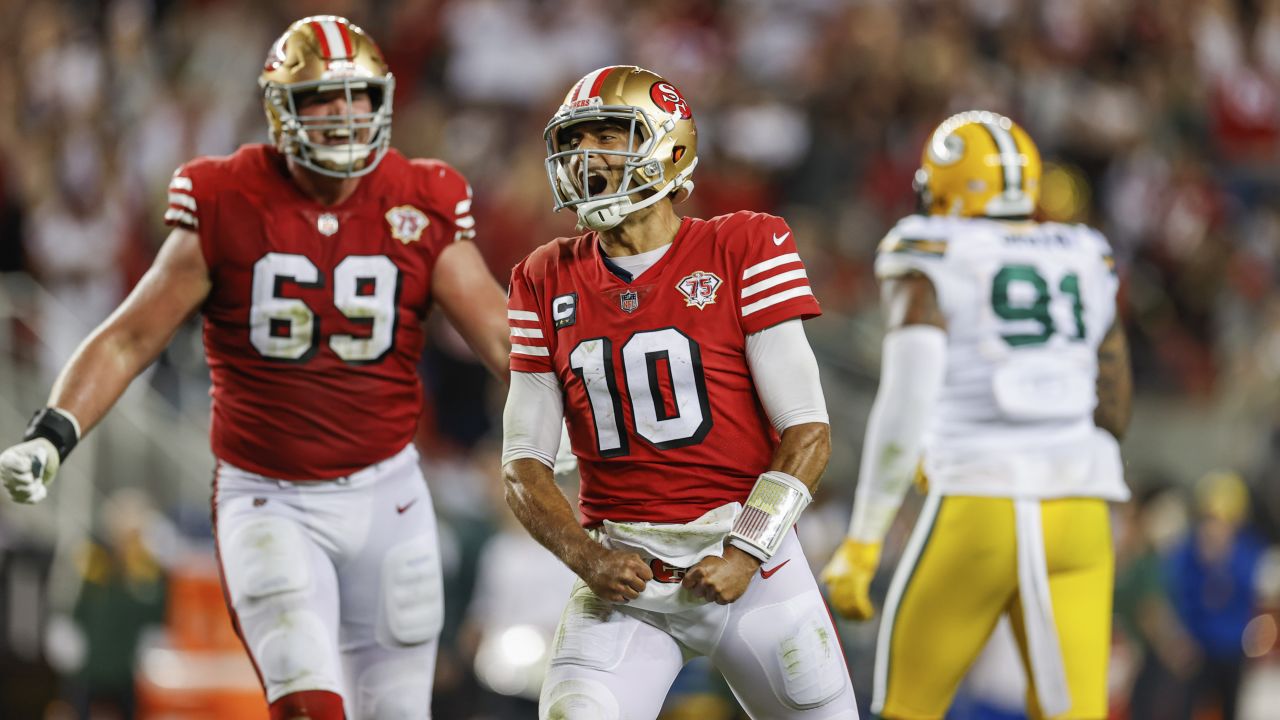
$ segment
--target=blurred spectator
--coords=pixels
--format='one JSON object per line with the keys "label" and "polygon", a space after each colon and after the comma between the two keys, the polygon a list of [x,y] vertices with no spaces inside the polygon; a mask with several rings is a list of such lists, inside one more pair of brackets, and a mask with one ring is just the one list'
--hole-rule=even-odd
{"label": "blurred spectator", "polygon": [[1248,488],[1237,473],[1220,471],[1206,474],[1195,487],[1196,523],[1189,537],[1175,549],[1169,561],[1171,595],[1180,620],[1185,625],[1197,647],[1201,661],[1194,677],[1192,688],[1193,707],[1211,707],[1219,709],[1222,720],[1234,720],[1237,716],[1238,698],[1245,660],[1243,637],[1256,606],[1259,575],[1265,548],[1263,541],[1247,524],[1250,506]]}
{"label": "blurred spectator", "polygon": [[1198,646],[1189,636],[1171,603],[1163,563],[1172,544],[1183,541],[1187,526],[1186,511],[1178,492],[1158,486],[1139,493],[1137,498],[1119,508],[1120,518],[1116,525],[1117,565],[1114,610],[1118,622],[1116,639],[1125,645],[1134,664],[1129,693],[1129,716],[1135,719],[1153,718],[1190,720],[1192,710],[1190,682],[1201,662]]}
{"label": "blurred spectator", "polygon": [[165,572],[154,546],[158,527],[163,521],[146,497],[132,488],[114,493],[102,507],[102,541],[86,543],[79,558],[83,579],[80,595],[74,609],[73,622],[83,637],[83,661],[68,679],[68,698],[81,717],[130,719],[134,717],[134,670],[140,637],[148,628],[163,626],[165,602]]}

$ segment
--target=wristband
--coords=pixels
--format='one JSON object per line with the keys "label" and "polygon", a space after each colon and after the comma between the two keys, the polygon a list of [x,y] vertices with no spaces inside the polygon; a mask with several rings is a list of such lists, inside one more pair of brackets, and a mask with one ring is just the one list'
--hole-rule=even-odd
{"label": "wristband", "polygon": [[797,478],[782,472],[772,470],[760,475],[748,498],[742,511],[735,520],[728,543],[764,562],[773,556],[800,514],[811,501],[812,497],[806,485]]}
{"label": "wristband", "polygon": [[80,432],[78,421],[68,412],[51,406],[36,412],[27,427],[23,437],[24,442],[37,438],[44,438],[54,445],[61,461],[65,460],[79,440]]}

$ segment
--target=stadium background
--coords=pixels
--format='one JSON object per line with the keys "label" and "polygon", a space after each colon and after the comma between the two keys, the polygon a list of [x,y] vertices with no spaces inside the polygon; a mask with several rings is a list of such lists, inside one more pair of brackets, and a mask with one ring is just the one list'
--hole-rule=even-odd
{"label": "stadium background", "polygon": [[[1122,583],[1134,557],[1158,558],[1198,532],[1205,511],[1228,505],[1257,536],[1274,540],[1280,499],[1280,299],[1276,279],[1280,226],[1280,0],[649,0],[424,0],[259,2],[252,0],[0,0],[0,439],[15,440],[67,355],[137,280],[166,233],[160,219],[168,175],[192,155],[224,153],[267,136],[255,81],[268,44],[293,18],[322,11],[347,15],[379,41],[397,78],[393,143],[407,154],[441,157],[465,172],[475,188],[480,247],[500,280],[528,250],[573,228],[570,218],[552,215],[543,167],[542,127],[571,82],[598,65],[633,62],[668,76],[688,96],[701,132],[697,192],[679,212],[707,216],[744,208],[783,214],[792,224],[826,315],[807,326],[823,369],[836,446],[820,499],[801,527],[813,564],[820,566],[844,530],[866,417],[878,375],[880,323],[871,266],[878,237],[915,205],[910,182],[926,133],[949,113],[974,107],[1004,112],[1025,126],[1047,159],[1042,217],[1097,224],[1115,244],[1137,387],[1135,422],[1125,445],[1129,482],[1145,502],[1116,513]],[[65,467],[49,501],[33,509],[0,503],[0,717],[122,717],[249,717],[258,691],[228,627],[211,574],[207,375],[194,319]],[[436,718],[529,717],[538,664],[571,578],[517,528],[502,502],[496,448],[502,395],[451,330],[435,319],[423,368],[429,402],[420,437],[442,524],[449,617],[436,680]],[[1241,639],[1246,717],[1262,717],[1280,704],[1274,582],[1261,582],[1254,621]],[[1120,602],[1113,665],[1116,717],[1124,717],[1141,660],[1169,642],[1190,669],[1198,656],[1175,626],[1144,631]],[[696,664],[674,687],[669,717],[733,717],[734,709],[714,677]],[[997,645],[965,691],[957,718],[1017,696],[1007,648]],[[858,692],[867,703],[875,624],[841,627]],[[888,567],[911,518],[911,502],[890,542]],[[1231,493],[1235,477],[1245,480],[1251,503]]]}

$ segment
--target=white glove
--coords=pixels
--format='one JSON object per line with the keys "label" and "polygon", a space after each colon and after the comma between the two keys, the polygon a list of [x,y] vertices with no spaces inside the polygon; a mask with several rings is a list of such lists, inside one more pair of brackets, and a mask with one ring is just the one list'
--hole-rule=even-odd
{"label": "white glove", "polygon": [[13,501],[26,504],[36,504],[47,496],[47,486],[52,480],[60,466],[60,457],[54,445],[43,437],[30,440],[8,448],[0,456],[0,480]]}

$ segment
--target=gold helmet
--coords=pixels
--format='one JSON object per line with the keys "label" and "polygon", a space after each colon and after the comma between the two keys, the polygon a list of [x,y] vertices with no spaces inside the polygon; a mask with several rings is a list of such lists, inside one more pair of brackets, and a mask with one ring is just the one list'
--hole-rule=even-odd
{"label": "gold helmet", "polygon": [[[683,201],[693,190],[691,175],[697,163],[697,130],[687,101],[673,85],[653,72],[634,66],[609,66],[590,72],[573,86],[543,132],[547,147],[546,167],[555,202],[554,209],[573,208],[578,213],[580,227],[603,231],[618,225],[624,217],[673,193],[674,201]],[[561,147],[560,131],[576,123],[610,119],[630,128],[631,145],[627,151]],[[625,157],[623,179],[615,192],[593,195],[588,188],[587,169],[592,154]],[[633,202],[631,195],[641,193],[642,198]]]}
{"label": "gold helmet", "polygon": [[1023,217],[1031,215],[1038,203],[1042,167],[1039,152],[1027,133],[1007,117],[987,111],[969,111],[954,115],[943,122],[931,135],[923,151],[921,167],[916,173],[914,184],[920,199],[921,212],[932,215],[985,216],[992,217]]}
{"label": "gold helmet", "polygon": [[[363,30],[342,17],[322,15],[303,18],[293,23],[272,45],[259,80],[272,140],[280,151],[312,171],[332,177],[354,177],[372,172],[389,148],[394,80],[376,44]],[[298,115],[298,99],[307,92],[345,92],[348,110],[344,115],[306,117]],[[367,92],[373,103],[372,112],[354,113],[350,111],[353,93]],[[308,133],[325,133],[333,137],[346,138],[347,142],[333,145],[313,142]]]}

